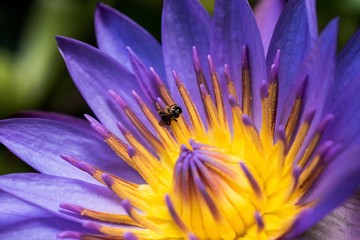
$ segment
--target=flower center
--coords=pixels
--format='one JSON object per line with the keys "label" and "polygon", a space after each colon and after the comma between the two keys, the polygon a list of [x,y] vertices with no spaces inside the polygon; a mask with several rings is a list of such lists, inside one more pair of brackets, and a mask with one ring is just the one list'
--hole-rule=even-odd
{"label": "flower center", "polygon": [[[291,228],[296,216],[311,203],[300,203],[299,200],[315,181],[337,149],[330,141],[318,146],[322,132],[333,116],[326,116],[316,129],[309,134],[315,110],[303,113],[303,97],[306,86],[306,76],[298,88],[286,125],[275,127],[277,111],[279,51],[271,68],[270,81],[262,84],[260,89],[262,116],[261,128],[257,127],[253,121],[253,91],[247,49],[245,45],[242,54],[242,86],[241,99],[230,74],[229,67],[225,65],[224,72],[228,95],[225,95],[210,56],[208,58],[211,81],[211,85],[207,83],[201,68],[195,47],[193,51],[195,73],[202,99],[202,104],[194,104],[188,92],[178,76],[174,73],[175,82],[184,103],[175,103],[165,86],[154,70],[150,68],[158,96],[151,96],[155,110],[162,114],[161,118],[137,93],[133,92],[134,98],[149,124],[145,125],[123,99],[113,91],[108,92],[149,145],[151,151],[142,145],[140,140],[120,123],[117,124],[126,141],[119,139],[93,118],[87,116],[92,126],[115,152],[141,175],[146,183],[142,184],[131,183],[118,176],[114,176],[70,156],[62,155],[63,159],[91,175],[109,188],[122,199],[121,203],[127,214],[118,214],[98,212],[68,203],[64,203],[59,207],[102,222],[121,224],[117,227],[87,221],[83,225],[104,235],[83,234],[70,232],[61,233],[59,237],[73,237],[85,239],[184,239],[273,239],[279,237]],[[201,118],[197,107],[204,106],[205,119]],[[145,87],[144,79],[138,78],[139,84]],[[171,116],[178,106],[182,110]]]}
{"label": "flower center", "polygon": [[[173,184],[170,195],[174,212],[181,221],[178,225],[183,232],[192,233],[200,239],[234,239],[238,236],[242,236],[246,230],[257,223],[254,214],[257,213],[257,209],[263,208],[264,200],[260,186],[242,161],[236,157],[222,153],[221,150],[209,146],[191,142],[192,151],[184,145],[175,166]],[[258,226],[260,231],[262,226]]]}

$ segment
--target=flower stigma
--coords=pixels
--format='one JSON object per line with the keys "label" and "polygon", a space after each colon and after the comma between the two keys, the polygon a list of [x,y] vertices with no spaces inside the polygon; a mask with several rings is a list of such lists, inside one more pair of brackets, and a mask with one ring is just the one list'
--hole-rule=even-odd
{"label": "flower stigma", "polygon": [[[229,66],[225,64],[223,73],[216,72],[211,56],[208,56],[210,79],[206,79],[200,64],[196,48],[193,46],[193,59],[195,75],[201,98],[201,104],[195,104],[185,86],[176,72],[172,73],[182,102],[175,102],[161,79],[154,69],[150,68],[159,96],[153,96],[152,100],[157,111],[166,111],[167,107],[175,104],[181,106],[183,113],[175,121],[171,121],[169,126],[159,125],[159,116],[142,98],[142,93],[132,92],[134,99],[153,129],[149,129],[120,95],[109,89],[109,94],[153,150],[147,149],[136,136],[119,121],[117,125],[127,142],[118,138],[92,117],[86,116],[94,130],[96,130],[113,151],[142,176],[146,183],[136,184],[103,171],[69,155],[60,156],[66,161],[89,174],[109,188],[118,196],[126,214],[116,214],[91,210],[71,203],[61,203],[60,208],[80,214],[90,219],[82,225],[99,233],[89,234],[66,231],[59,234],[61,238],[98,239],[274,239],[281,237],[293,227],[296,217],[316,202],[299,202],[300,199],[315,182],[334,154],[328,154],[330,148],[337,149],[331,141],[327,141],[318,146],[323,131],[332,119],[332,115],[325,116],[311,136],[307,136],[317,109],[311,109],[304,113],[305,92],[308,76],[304,76],[291,103],[292,107],[285,124],[276,126],[279,78],[278,74],[280,51],[278,51],[270,70],[270,81],[262,83],[260,89],[253,89],[248,54],[250,50],[245,44],[242,49],[242,79],[232,79]],[[254,112],[253,92],[260,91],[261,103],[261,127],[253,120]],[[233,81],[241,81],[241,90],[236,89]],[[219,74],[223,75],[225,84],[221,84]],[[203,108],[206,115],[202,116],[198,108]],[[145,86],[140,78],[139,85]]]}

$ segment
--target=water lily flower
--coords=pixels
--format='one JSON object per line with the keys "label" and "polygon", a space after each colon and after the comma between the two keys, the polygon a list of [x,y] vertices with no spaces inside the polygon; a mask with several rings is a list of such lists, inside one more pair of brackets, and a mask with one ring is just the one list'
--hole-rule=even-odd
{"label": "water lily flower", "polygon": [[[197,0],[165,0],[162,19],[162,45],[133,21],[104,4],[98,4],[95,15],[95,23],[98,48],[70,38],[57,37],[58,46],[71,76],[97,118],[86,115],[86,121],[54,113],[30,112],[25,117],[0,121],[0,142],[39,172],[4,175],[0,177],[1,218],[0,239],[7,239],[163,239],[293,239],[308,230],[349,197],[356,189],[360,181],[360,107],[360,77],[360,32],[356,33],[336,58],[336,46],[338,19],[333,20],[319,35],[317,28],[314,0],[289,0],[284,7],[284,1],[265,1],[256,9],[256,19],[246,0],[217,0],[212,18]],[[336,239],[351,239],[357,233],[349,231],[337,235]],[[355,205],[353,215],[359,216],[359,204]]]}

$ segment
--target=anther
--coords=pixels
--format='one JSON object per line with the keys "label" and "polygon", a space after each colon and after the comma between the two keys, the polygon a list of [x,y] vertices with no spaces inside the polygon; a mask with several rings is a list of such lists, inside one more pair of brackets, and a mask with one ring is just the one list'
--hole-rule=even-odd
{"label": "anther", "polygon": [[82,239],[83,235],[82,233],[74,231],[64,231],[57,234],[58,239],[59,238],[65,238],[78,239]]}
{"label": "anther", "polygon": [[138,239],[133,233],[129,232],[128,232],[124,234],[124,240],[138,240]]}
{"label": "anther", "polygon": [[255,218],[258,229],[258,232],[261,232],[265,227],[264,221],[263,221],[262,217],[258,211],[256,211],[255,214]]}
{"label": "anther", "polygon": [[60,156],[61,158],[77,168],[79,168],[79,163],[80,161],[76,159],[75,158],[65,154],[61,154]]}
{"label": "anther", "polygon": [[334,119],[334,115],[333,114],[329,114],[324,117],[324,118],[319,124],[316,129],[314,134],[311,139],[311,140],[306,149],[304,154],[302,155],[300,160],[298,160],[298,165],[303,166],[305,166],[313,152],[316,147],[317,146],[324,131],[332,120]]}
{"label": "anther", "polygon": [[224,66],[224,71],[225,79],[226,81],[229,94],[233,96],[235,98],[236,102],[239,102],[237,94],[237,90],[236,89],[233,81],[232,80],[232,79],[229,67],[226,63]]}
{"label": "anther", "polygon": [[164,85],[163,80],[162,82],[161,78],[157,73],[153,67],[149,67],[149,69],[153,76],[153,78],[157,86],[159,87]]}
{"label": "anther", "polygon": [[263,80],[260,86],[260,93],[261,99],[265,99],[268,98],[269,95],[267,83],[264,81]]}
{"label": "anther", "polygon": [[[220,215],[220,213],[214,202],[211,198],[204,184],[200,178],[197,168],[194,162],[195,161],[196,161],[194,158],[194,160],[190,162],[190,166],[192,174],[194,178],[194,182],[200,192],[200,193],[213,216],[215,220],[219,221]],[[197,163],[200,164],[202,163]]]}
{"label": "anther", "polygon": [[170,195],[165,195],[165,201],[170,214],[172,218],[176,224],[182,231],[183,232],[188,233],[189,231],[187,226],[185,225],[176,212],[176,210],[175,210],[172,202],[169,196]]}
{"label": "anther", "polygon": [[306,85],[307,85],[308,77],[309,76],[305,75],[302,80],[295,93],[295,99],[289,116],[286,125],[286,132],[287,140],[288,144],[292,140],[295,133],[295,130],[298,124],[300,117],[302,109],[305,91]]}
{"label": "anther", "polygon": [[251,117],[252,115],[252,93],[251,78],[249,66],[248,52],[247,45],[242,46],[242,104],[243,112],[249,116]]}
{"label": "anther", "polygon": [[247,127],[244,129],[246,129],[249,135],[254,143],[256,147],[256,149],[262,156],[264,153],[264,149],[262,141],[261,141],[259,133],[256,127],[250,117],[244,114],[243,116],[242,114],[242,120],[243,124]]}
{"label": "anther", "polygon": [[221,122],[224,128],[229,126],[225,123],[227,123],[225,109],[222,94],[221,88],[218,76],[216,72],[214,64],[210,55],[208,55],[208,62],[211,78],[213,89],[215,100],[217,110],[220,117]]}
{"label": "anther", "polygon": [[195,46],[193,46],[192,50],[193,58],[194,68],[196,73],[196,77],[198,82],[199,87],[201,84],[202,86],[203,84],[206,89],[208,93],[209,91],[209,89],[203,72],[201,66],[197,50]]}
{"label": "anther", "polygon": [[127,48],[133,71],[136,77],[138,83],[143,92],[148,99],[153,102],[154,101],[157,94],[157,93],[153,91],[153,87],[151,85],[152,81],[151,80],[148,72],[146,68],[137,55],[134,53],[130,47],[127,47]]}
{"label": "anther", "polygon": [[75,204],[69,203],[60,203],[59,207],[66,210],[79,214],[81,214],[83,212],[85,208],[82,207]]}
{"label": "anther", "polygon": [[104,139],[106,139],[110,137],[110,133],[109,132],[105,127],[92,117],[86,114],[85,113],[85,118],[90,122],[90,126]]}
{"label": "anther", "polygon": [[156,103],[159,105],[160,109],[165,110],[167,106],[163,100],[159,97],[156,98]]}
{"label": "anther", "polygon": [[82,226],[88,229],[94,230],[100,232],[100,230],[102,226],[102,225],[93,221],[87,221],[83,222]]}
{"label": "anther", "polygon": [[271,131],[272,135],[274,134],[276,118],[277,113],[278,101],[279,81],[279,70],[280,54],[280,50],[277,50],[276,56],[275,57],[274,62],[271,66],[270,73],[270,77],[268,89],[269,95],[269,114],[271,127]]}
{"label": "anther", "polygon": [[229,102],[231,106],[232,107],[239,106],[239,105],[236,99],[233,95],[229,95],[228,98]]}
{"label": "anther", "polygon": [[254,192],[258,198],[262,198],[262,192],[260,188],[260,187],[257,182],[253,176],[250,172],[249,170],[243,162],[240,162],[240,166],[249,182]]}
{"label": "anther", "polygon": [[136,152],[136,151],[133,147],[129,145],[127,148],[127,151],[130,158],[133,158],[135,156]]}
{"label": "anther", "polygon": [[94,176],[95,175],[97,171],[96,168],[95,168],[90,165],[75,158],[71,156],[62,154],[61,153],[60,157],[74,166],[83,171],[87,173],[92,176]]}
{"label": "anther", "polygon": [[279,71],[280,55],[280,50],[277,50],[274,60],[273,64],[271,65],[270,74],[270,83],[274,83],[274,82],[278,81],[279,77]]}
{"label": "anther", "polygon": [[85,172],[92,176],[94,176],[96,173],[97,172],[96,168],[95,168],[84,162],[79,162],[79,169],[80,169]]}
{"label": "anther", "polygon": [[174,101],[168,91],[165,85],[158,74],[156,72],[152,67],[150,67],[150,71],[153,76],[154,82],[155,82],[158,89],[158,91],[161,97],[163,98],[167,105],[171,105],[174,104]]}
{"label": "anther", "polygon": [[287,152],[286,137],[285,132],[285,128],[283,125],[279,125],[277,129],[277,133],[276,134],[277,138],[277,142],[276,143],[279,147],[279,154],[278,167],[278,171],[279,175],[281,175],[284,167],[285,161],[285,157]]}
{"label": "anther", "polygon": [[301,170],[300,166],[295,166],[292,171],[293,183],[291,189],[290,188],[290,193],[288,197],[295,191],[298,186],[299,182],[299,178],[302,170]]}

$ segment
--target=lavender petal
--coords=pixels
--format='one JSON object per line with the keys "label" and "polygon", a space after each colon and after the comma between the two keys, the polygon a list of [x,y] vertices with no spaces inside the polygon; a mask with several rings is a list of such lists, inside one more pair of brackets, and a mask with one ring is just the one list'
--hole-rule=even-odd
{"label": "lavender petal", "polygon": [[[107,91],[112,90],[121,96],[128,104],[145,125],[150,127],[151,126],[131,95],[132,90],[141,93],[142,91],[136,80],[135,76],[132,74],[122,65],[112,57],[91,46],[76,40],[63,37],[57,37],[58,45],[73,80],[90,107],[104,126],[110,131],[122,139],[124,138],[116,126],[116,122],[121,121],[139,140],[144,146],[149,147],[149,145],[128,119],[125,114],[117,105]],[[149,101],[144,101],[148,104],[151,105]]]}
{"label": "lavender petal", "polygon": [[33,218],[37,218],[50,217],[52,216],[48,211],[26,202],[7,193],[0,190],[0,199],[1,203],[0,214],[0,230],[6,225],[11,225],[17,222],[22,221]]}
{"label": "lavender petal", "polygon": [[331,105],[346,91],[346,87],[353,81],[358,81],[360,73],[360,30],[358,30],[351,38],[346,45],[342,50],[338,56],[337,60],[336,79],[335,85],[329,99],[329,105]]}
{"label": "lavender petal", "polygon": [[287,3],[277,23],[271,40],[268,53],[266,57],[266,65],[269,72],[278,50],[281,52],[279,68],[279,81],[277,125],[279,124],[280,117],[283,113],[284,109],[290,111],[286,108],[291,108],[286,100],[287,95],[294,95],[294,94],[298,71],[306,55],[314,44],[318,34],[316,18],[313,13],[315,10],[315,2],[312,0],[306,1],[290,0]]}
{"label": "lavender petal", "polygon": [[268,51],[269,46],[275,27],[281,13],[285,5],[286,0],[260,0],[255,7],[254,12],[257,23],[259,27],[260,32],[264,48],[265,56]]}
{"label": "lavender petal", "polygon": [[[267,76],[265,66],[265,58],[259,30],[252,11],[247,0],[241,0],[229,1],[227,0],[218,0],[215,5],[210,46],[210,52],[217,70],[222,73],[225,64],[229,65],[231,75],[239,94],[241,100],[241,74],[242,60],[240,56],[243,46],[247,46],[252,88],[253,109],[253,116],[255,124],[259,127],[261,119],[260,86],[262,81],[266,80]],[[222,89],[226,90],[226,82],[222,78]]]}
{"label": "lavender petal", "polygon": [[121,200],[106,187],[87,183],[79,180],[34,173],[25,173],[21,174],[14,174],[4,175],[0,177],[0,189],[18,198],[44,209],[57,216],[81,223],[83,221],[87,218],[77,214],[61,209],[59,205],[65,202],[77,205],[97,211],[101,211],[121,214],[125,213],[120,204]]}
{"label": "lavender petal", "polygon": [[58,217],[53,216],[51,217],[46,217],[32,218],[0,226],[0,238],[5,240],[9,239],[24,240],[34,239],[41,240],[58,240],[57,235],[60,232],[67,230],[73,230],[78,232],[82,232],[80,224],[69,221]]}
{"label": "lavender petal", "polygon": [[60,158],[60,154],[68,154],[111,173],[125,178],[131,181],[141,182],[139,174],[130,167],[115,154],[107,145],[103,140],[98,137],[83,131],[75,126],[51,120],[43,119],[9,119],[0,121],[0,142],[7,147],[19,157],[31,166],[42,173],[52,175],[78,179],[96,184],[100,184],[90,176],[69,164]]}
{"label": "lavender petal", "polygon": [[98,135],[92,129],[89,124],[86,120],[68,115],[63,114],[54,112],[49,112],[34,110],[31,110],[27,111],[23,111],[15,114],[10,117],[19,118],[37,118],[53,120],[65,123],[82,130],[82,131],[87,132],[96,136]]}
{"label": "lavender petal", "polygon": [[165,77],[162,53],[161,47],[157,40],[139,25],[124,15],[112,8],[100,2],[97,6],[95,14],[95,24],[96,36],[99,49],[107,53],[115,58],[130,71],[132,69],[129,57],[128,56],[127,47],[130,47],[140,58],[144,63],[146,67],[152,66],[159,73],[161,77]]}
{"label": "lavender petal", "polygon": [[[173,76],[173,71],[176,71],[178,75],[190,93],[192,98],[195,103],[200,103],[201,99],[197,84],[196,78],[194,70],[192,49],[194,45],[197,49],[202,68],[205,74],[206,79],[209,79],[209,76],[207,62],[207,56],[209,52],[210,18],[208,13],[198,1],[186,0],[179,1],[169,0],[165,0],[164,4],[162,26],[162,39],[164,59],[169,90],[176,102],[182,102],[182,100],[176,89],[176,85]],[[200,116],[205,116],[203,109],[199,108]]]}

